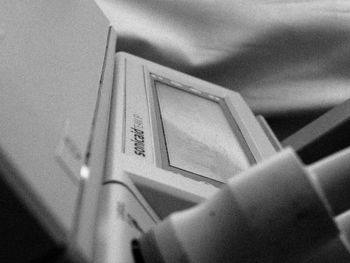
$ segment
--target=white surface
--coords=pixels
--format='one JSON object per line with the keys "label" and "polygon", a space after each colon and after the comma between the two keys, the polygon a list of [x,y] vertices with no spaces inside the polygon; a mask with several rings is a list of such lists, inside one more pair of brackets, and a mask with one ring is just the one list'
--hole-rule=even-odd
{"label": "white surface", "polygon": [[84,154],[91,123],[104,54],[108,22],[93,1],[49,0],[29,1],[5,0],[0,2],[0,141],[1,147],[19,169],[25,180],[62,227],[69,232],[76,207],[77,187],[58,165],[54,157],[56,148],[63,134],[64,124],[68,118],[70,125],[68,133],[75,143],[80,152]]}

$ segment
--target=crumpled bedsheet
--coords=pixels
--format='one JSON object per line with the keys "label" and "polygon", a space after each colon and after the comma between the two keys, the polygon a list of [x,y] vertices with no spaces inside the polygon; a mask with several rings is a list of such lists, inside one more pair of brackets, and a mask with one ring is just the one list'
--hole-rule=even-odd
{"label": "crumpled bedsheet", "polygon": [[254,111],[265,116],[295,116],[322,112],[350,98],[350,1],[322,0],[195,0],[95,0],[118,33],[117,48],[218,84],[230,89],[240,92]]}

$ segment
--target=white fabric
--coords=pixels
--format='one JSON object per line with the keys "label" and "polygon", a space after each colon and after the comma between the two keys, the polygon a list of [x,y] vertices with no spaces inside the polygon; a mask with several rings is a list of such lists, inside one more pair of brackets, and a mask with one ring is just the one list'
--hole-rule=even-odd
{"label": "white fabric", "polygon": [[304,113],[322,111],[341,102],[350,97],[350,1],[322,0],[274,0],[117,0],[95,0],[119,34],[118,48],[219,84],[231,89],[241,92],[255,112],[270,116]]}

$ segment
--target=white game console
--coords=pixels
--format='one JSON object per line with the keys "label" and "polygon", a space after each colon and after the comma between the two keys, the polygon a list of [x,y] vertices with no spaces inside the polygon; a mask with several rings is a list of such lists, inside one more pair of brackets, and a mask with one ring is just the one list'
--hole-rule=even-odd
{"label": "white game console", "polygon": [[116,63],[108,141],[108,147],[104,180],[99,203],[96,262],[133,262],[131,251],[131,240],[137,237],[170,213],[190,207],[213,195],[226,181],[255,164],[275,154],[277,150],[247,105],[238,93],[128,54],[120,52],[116,56]]}

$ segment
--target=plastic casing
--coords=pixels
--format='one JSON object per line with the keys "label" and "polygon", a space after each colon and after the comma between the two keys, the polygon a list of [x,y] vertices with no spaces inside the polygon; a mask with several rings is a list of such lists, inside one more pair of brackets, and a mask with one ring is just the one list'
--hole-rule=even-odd
{"label": "plastic casing", "polygon": [[[208,198],[218,191],[219,187],[205,181],[195,180],[174,172],[162,169],[159,161],[160,155],[159,136],[154,109],[154,98],[151,93],[151,74],[172,80],[177,85],[181,84],[193,87],[199,92],[204,92],[224,99],[256,161],[259,162],[275,154],[276,151],[251,111],[239,94],[235,92],[145,60],[119,51],[116,55],[116,63],[111,111],[107,157],[106,162],[104,184],[99,205],[99,217],[98,221],[96,261],[101,262],[132,262],[131,246],[131,240],[137,237],[170,213],[190,207]],[[135,114],[142,119],[144,142],[145,156],[135,155],[133,142],[128,135]]]}
{"label": "plastic casing", "polygon": [[[102,180],[102,172],[104,164],[105,140],[108,124],[109,106],[113,75],[116,35],[110,28],[108,20],[93,1],[76,1],[72,0],[52,1],[39,0],[33,1],[3,0],[0,4],[0,113],[0,175],[1,200],[0,205],[1,209],[0,246],[5,253],[0,253],[0,262],[19,262],[46,261],[53,262],[67,253],[66,262],[86,262],[92,260],[94,231],[98,196]],[[90,179],[82,184],[80,169],[88,152],[90,153]],[[3,187],[12,192],[19,204],[12,205]],[[92,131],[93,121],[96,128]],[[96,107],[98,100],[101,107]],[[105,48],[111,43],[110,49]]]}

